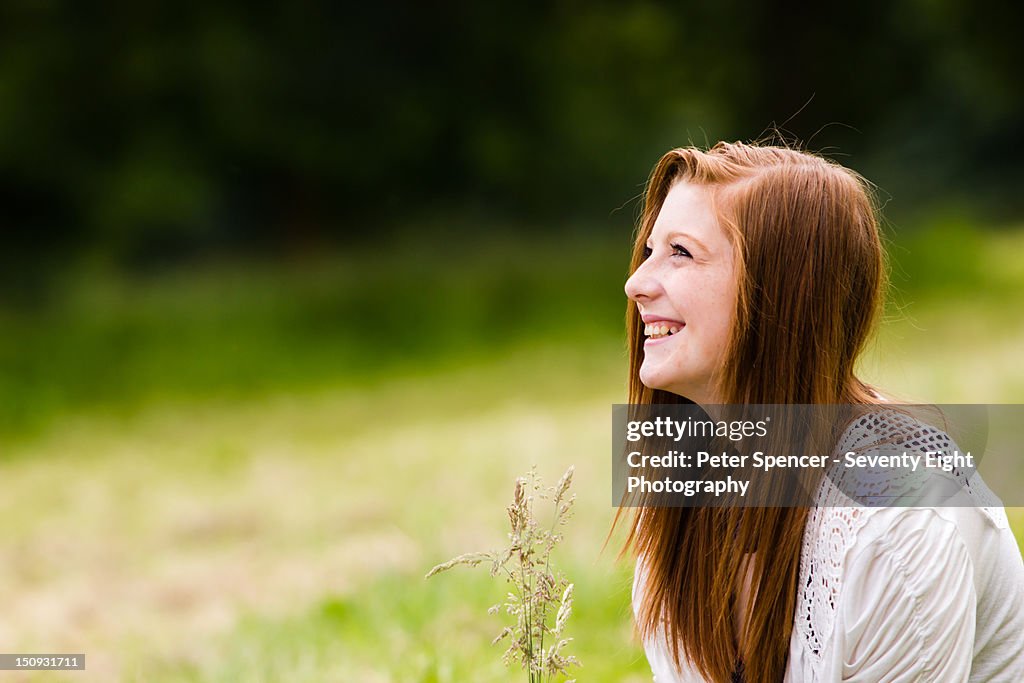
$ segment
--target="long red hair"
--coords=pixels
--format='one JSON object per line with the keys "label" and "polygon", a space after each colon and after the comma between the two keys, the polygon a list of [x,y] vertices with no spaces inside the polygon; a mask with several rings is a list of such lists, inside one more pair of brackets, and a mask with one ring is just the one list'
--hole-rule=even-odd
{"label": "long red hair", "polygon": [[[705,151],[694,148],[673,149],[660,159],[650,175],[632,254],[630,274],[640,266],[649,235],[670,188],[679,181],[709,186],[721,222],[733,244],[739,267],[734,329],[719,375],[719,395],[730,404],[870,404],[880,402],[875,391],[855,376],[855,364],[879,316],[887,273],[881,238],[869,185],[856,173],[819,156],[789,148],[722,142]],[[675,662],[685,657],[711,681],[727,681],[742,658],[746,683],[776,683],[783,679],[793,621],[806,508],[694,508],[651,507],[634,509],[623,554],[630,550],[643,557],[647,576],[636,626],[646,639],[663,624]],[[638,372],[643,361],[643,326],[635,301],[628,301],[629,401],[633,404],[689,403],[688,398],[643,386]],[[738,585],[749,572],[752,598],[742,619],[742,640],[737,643],[734,624]],[[613,527],[627,508],[619,508]]]}

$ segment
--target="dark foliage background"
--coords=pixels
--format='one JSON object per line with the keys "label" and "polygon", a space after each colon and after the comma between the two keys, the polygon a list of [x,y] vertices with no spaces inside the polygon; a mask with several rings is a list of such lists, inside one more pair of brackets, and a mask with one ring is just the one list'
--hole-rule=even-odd
{"label": "dark foliage background", "polygon": [[1003,216],[1020,210],[1023,97],[1019,71],[1021,6],[953,0],[890,3],[873,0],[831,9],[818,3],[761,2],[339,3],[315,1],[227,6],[202,3],[6,3],[0,21],[0,205],[9,240],[3,271],[28,276],[84,256],[141,268],[228,249],[270,254],[378,239],[425,217],[469,228],[483,217],[510,217],[545,233],[574,219],[628,224],[633,212],[615,213],[634,198],[655,158],[673,145],[759,137],[777,124],[790,138],[838,157],[882,186],[894,215],[909,215],[924,203],[962,201]]}

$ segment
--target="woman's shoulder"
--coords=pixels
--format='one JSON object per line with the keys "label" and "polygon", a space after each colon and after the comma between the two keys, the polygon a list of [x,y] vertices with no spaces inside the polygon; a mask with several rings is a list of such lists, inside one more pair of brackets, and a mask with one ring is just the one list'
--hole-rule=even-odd
{"label": "woman's shoulder", "polygon": [[[882,633],[903,633],[888,649],[909,660],[932,657],[936,661],[953,661],[939,653],[959,648],[970,665],[972,648],[980,672],[986,655],[999,667],[1008,660],[1006,650],[989,645],[1024,624],[1024,616],[1014,616],[1024,604],[1024,563],[1003,507],[978,477],[967,477],[961,471],[941,474],[959,488],[952,505],[935,506],[855,505],[842,489],[850,483],[826,477],[821,484],[816,506],[809,511],[801,559],[800,591],[792,655],[805,672],[828,670],[828,660],[848,661],[868,639]],[[955,442],[944,430],[883,406],[848,425],[838,446],[842,451],[868,449],[881,440],[910,455],[926,450],[955,449]],[[896,661],[875,661],[861,668],[866,681],[884,668],[902,666]],[[888,481],[899,489],[920,485],[918,481]],[[1014,658],[1015,673],[1024,664]]]}
{"label": "woman's shoulder", "polygon": [[[915,610],[902,615],[916,638],[927,638],[933,625],[958,615],[975,613],[972,604],[989,604],[1011,584],[1017,592],[1024,591],[1024,569],[1001,503],[978,478],[965,477],[963,472],[940,473],[958,488],[957,506],[856,505],[848,493],[862,483],[872,484],[871,473],[853,473],[849,476],[866,478],[853,483],[828,476],[823,480],[815,506],[809,511],[801,556],[798,605],[794,643],[804,660],[812,665],[844,637],[849,626],[883,618],[876,626],[894,623],[902,604],[916,604]],[[882,441],[899,452],[920,453],[929,450],[956,449],[956,444],[947,432],[890,406],[878,406],[847,425],[837,446],[837,452],[869,450]],[[886,485],[905,492],[921,482],[888,479]]]}
{"label": "woman's shoulder", "polygon": [[[969,452],[965,455],[945,425],[952,424],[951,418],[933,407],[881,404],[865,410],[847,424],[836,442],[833,462],[841,463],[831,468],[814,501],[820,506],[864,505],[870,508],[953,507],[969,509],[963,516],[970,517],[979,513],[997,528],[1007,528],[1008,524],[1002,502],[989,488],[973,465]],[[847,466],[845,455],[850,452],[867,465]]]}
{"label": "woman's shoulder", "polygon": [[[853,668],[852,680],[881,680],[883,673],[928,665],[918,673],[929,680],[1021,680],[1012,676],[1024,673],[1024,565],[1011,531],[993,524],[990,517],[978,508],[823,508],[816,511],[819,524],[806,536],[793,645],[794,659],[807,671],[834,671],[836,666]],[[972,670],[1011,672],[1008,678],[975,678]]]}

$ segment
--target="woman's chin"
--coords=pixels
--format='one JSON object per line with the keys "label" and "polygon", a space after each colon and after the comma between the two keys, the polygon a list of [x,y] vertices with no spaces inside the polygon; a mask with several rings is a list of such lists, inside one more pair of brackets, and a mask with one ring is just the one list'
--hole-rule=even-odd
{"label": "woman's chin", "polygon": [[678,393],[672,388],[675,384],[668,379],[655,371],[645,371],[641,368],[639,377],[643,385],[653,390],[658,390],[667,391],[673,393]]}
{"label": "woman's chin", "polygon": [[696,389],[694,383],[681,381],[679,377],[671,377],[652,369],[646,371],[641,367],[639,378],[642,384],[649,389],[662,391],[695,401],[694,396],[704,396],[706,392],[702,392]]}

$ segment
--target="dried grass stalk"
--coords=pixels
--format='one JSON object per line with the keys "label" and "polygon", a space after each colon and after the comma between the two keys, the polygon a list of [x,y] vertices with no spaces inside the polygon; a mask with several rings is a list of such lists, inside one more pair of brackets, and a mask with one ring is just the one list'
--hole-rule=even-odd
{"label": "dried grass stalk", "polygon": [[[516,620],[514,625],[504,627],[491,644],[508,639],[509,645],[502,657],[505,664],[519,663],[527,673],[529,683],[546,683],[567,675],[571,667],[582,665],[576,657],[563,654],[563,650],[573,640],[563,636],[566,623],[572,611],[573,586],[562,573],[555,570],[550,561],[551,551],[564,537],[559,530],[570,518],[576,494],[568,495],[575,467],[570,467],[555,486],[543,490],[534,465],[527,476],[516,479],[512,503],[507,509],[511,529],[508,535],[509,545],[501,550],[463,554],[436,566],[427,574],[428,578],[459,565],[475,566],[488,561],[491,565],[491,576],[502,574],[514,588],[503,601],[487,610],[494,615],[503,609]],[[550,525],[539,525],[534,515],[534,500],[547,500],[554,507]],[[574,683],[574,678],[564,683]]]}

